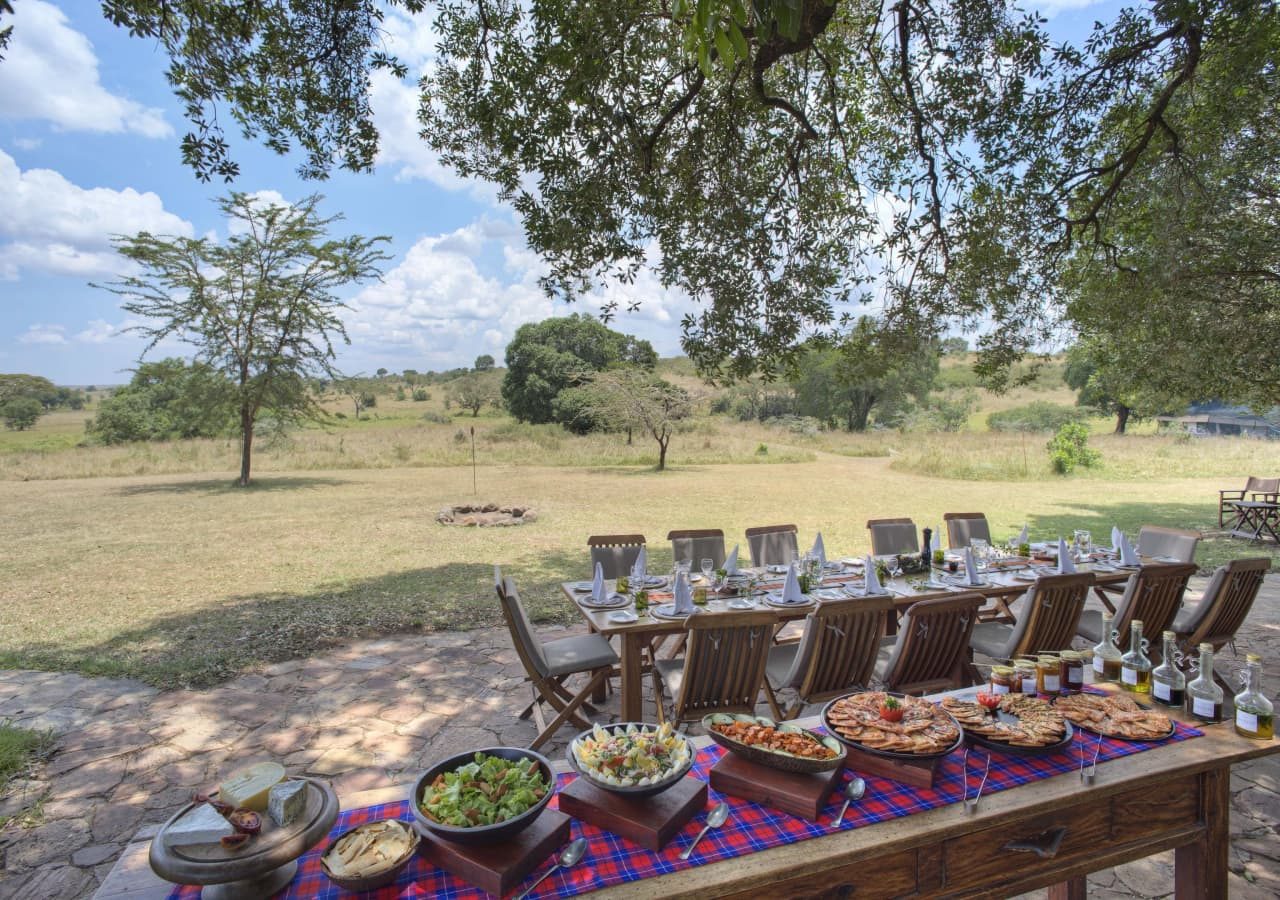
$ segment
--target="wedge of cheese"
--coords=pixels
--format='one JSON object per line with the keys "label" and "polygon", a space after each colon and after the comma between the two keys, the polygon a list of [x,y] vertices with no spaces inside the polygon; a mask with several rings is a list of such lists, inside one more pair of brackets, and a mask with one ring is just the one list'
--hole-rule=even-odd
{"label": "wedge of cheese", "polygon": [[268,811],[271,818],[278,826],[288,826],[305,811],[307,783],[303,781],[293,780],[280,782],[269,790]]}
{"label": "wedge of cheese", "polygon": [[259,812],[266,812],[270,789],[284,779],[286,774],[284,767],[274,762],[262,762],[235,773],[219,785],[218,799],[237,808],[246,808]]}
{"label": "wedge of cheese", "polygon": [[229,821],[208,804],[200,804],[165,829],[166,841],[170,846],[186,846],[200,844],[217,843],[221,838],[235,833],[235,829]]}

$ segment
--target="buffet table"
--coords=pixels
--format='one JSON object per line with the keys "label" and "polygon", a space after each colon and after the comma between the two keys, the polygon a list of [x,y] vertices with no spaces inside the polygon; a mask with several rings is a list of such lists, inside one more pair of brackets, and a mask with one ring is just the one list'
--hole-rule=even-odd
{"label": "buffet table", "polygon": [[[983,896],[1007,896],[1048,885],[1054,898],[1083,897],[1086,873],[1175,848],[1177,897],[1224,897],[1227,872],[1230,768],[1235,764],[1280,751],[1280,742],[1251,742],[1235,735],[1230,725],[1201,727],[1204,734],[1098,764],[1096,783],[1086,787],[1073,770],[983,796],[974,814],[955,802],[900,817],[892,817],[733,858],[607,887],[598,894],[609,897],[811,895],[896,896],[901,894]],[[153,830],[144,829],[129,845],[96,895],[101,900],[156,900],[168,896],[173,887],[152,874],[146,859]],[[342,797],[346,810],[405,801],[408,785]],[[402,896],[429,896],[421,884]],[[815,827],[825,826],[832,818],[826,814]]]}

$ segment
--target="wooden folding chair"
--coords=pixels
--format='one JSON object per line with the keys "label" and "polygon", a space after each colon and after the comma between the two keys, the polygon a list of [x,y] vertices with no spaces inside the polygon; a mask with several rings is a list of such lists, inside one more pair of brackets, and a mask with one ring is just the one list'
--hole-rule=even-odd
{"label": "wooden folding chair", "polygon": [[1172,630],[1177,634],[1179,648],[1185,654],[1194,653],[1200,643],[1210,642],[1216,650],[1233,643],[1236,635],[1249,613],[1271,564],[1269,557],[1233,560],[1215,571],[1199,603],[1194,608],[1186,609],[1175,618]]}
{"label": "wooden folding chair", "polygon": [[876,556],[885,556],[920,552],[919,537],[913,520],[909,518],[882,518],[868,520],[866,524],[871,536],[872,554]]}
{"label": "wooden folding chair", "polygon": [[[1183,563],[1193,563],[1198,543],[1202,536],[1198,531],[1151,525],[1142,525],[1139,532],[1136,548],[1138,555],[1145,558],[1164,557]],[[1114,610],[1111,599],[1122,595],[1127,588],[1126,584],[1095,585],[1094,592],[1108,609]]]}
{"label": "wooden folding chair", "polygon": [[1237,490],[1225,490],[1219,491],[1219,518],[1218,523],[1220,527],[1224,527],[1224,516],[1228,511],[1239,520],[1238,513],[1232,505],[1232,501],[1244,501],[1249,499],[1276,502],[1280,497],[1280,478],[1271,478],[1267,479],[1250,476],[1247,480],[1244,488]]}
{"label": "wooden folding chair", "polygon": [[887,617],[893,609],[892,597],[825,601],[806,617],[803,633],[799,642],[774,646],[770,651],[766,668],[766,688],[776,707],[776,693],[789,688],[795,690],[797,698],[785,711],[784,718],[793,718],[806,704],[821,702],[868,685],[874,671]]}
{"label": "wooden folding chair", "polygon": [[[548,740],[567,722],[583,730],[591,725],[577,713],[580,707],[596,712],[587,701],[590,695],[609,678],[620,661],[606,639],[598,634],[586,634],[539,643],[534,635],[513,579],[503,579],[500,568],[495,567],[495,586],[504,618],[533,694],[533,701],[520,715],[521,720],[533,716],[539,731],[529,748],[536,749]],[[565,679],[575,674],[589,674],[590,678],[576,694],[571,694],[564,686]],[[550,724],[545,721],[541,708],[544,701],[558,712]]]}
{"label": "wooden folding chair", "polygon": [[788,565],[799,557],[797,538],[798,529],[794,524],[748,527],[746,533],[752,565],[758,567],[772,565]]}
{"label": "wooden folding chair", "polygon": [[1053,652],[1071,648],[1094,576],[1091,572],[1041,577],[1030,589],[1021,613],[1014,625],[991,622],[980,622],[975,625],[969,642],[971,648],[993,659],[1003,661],[1041,652]]}
{"label": "wooden folding chair", "polygon": [[976,680],[970,657],[969,642],[979,609],[984,601],[982,593],[966,592],[935,599],[919,601],[908,608],[900,624],[898,635],[891,645],[882,642],[881,659],[877,662],[875,678],[888,690],[917,695],[969,686]]}
{"label": "wooden folding chair", "polygon": [[726,556],[724,533],[722,529],[695,529],[693,530],[674,530],[668,533],[667,538],[672,542],[673,560],[691,560],[692,570],[697,571],[701,560],[705,558],[712,559],[715,569],[723,567]]}
{"label": "wooden folding chair", "polygon": [[984,513],[945,513],[943,518],[948,534],[948,547],[953,548],[964,548],[969,547],[973,539],[978,538],[991,544],[991,535],[988,522]]}
{"label": "wooden folding chair", "polygon": [[[677,727],[683,721],[715,712],[754,714],[764,680],[764,672],[776,620],[772,612],[759,611],[695,615],[689,619],[687,652],[683,658],[655,660],[653,672],[655,699],[660,722],[665,721],[664,690],[673,698],[671,720]],[[770,691],[768,699],[775,718],[782,718]]]}
{"label": "wooden folding chair", "polygon": [[[1116,604],[1113,628],[1118,634],[1117,644],[1123,652],[1128,649],[1131,623],[1135,618],[1143,622],[1143,633],[1151,642],[1151,655],[1158,656],[1158,636],[1172,625],[1181,607],[1183,596],[1189,579],[1196,571],[1195,564],[1152,564],[1143,566],[1128,582],[1120,601]],[[1102,640],[1102,613],[1098,610],[1085,610],[1081,615],[1077,631],[1077,635],[1094,645]]]}
{"label": "wooden folding chair", "polygon": [[596,563],[601,564],[604,579],[615,579],[621,574],[629,574],[640,551],[647,544],[644,535],[636,534],[627,535],[595,535],[588,538],[591,560],[591,572],[594,573]]}

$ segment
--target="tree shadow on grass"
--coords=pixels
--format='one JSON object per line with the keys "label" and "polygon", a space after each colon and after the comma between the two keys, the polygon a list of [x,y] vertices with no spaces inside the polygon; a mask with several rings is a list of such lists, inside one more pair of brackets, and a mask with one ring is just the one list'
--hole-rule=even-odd
{"label": "tree shadow on grass", "polygon": [[225,479],[208,479],[127,485],[118,488],[117,492],[123,496],[139,496],[153,494],[191,494],[196,493],[212,495],[242,492],[249,494],[300,490],[345,485],[350,483],[347,479],[319,476],[287,476],[269,477],[255,477],[248,488],[241,488],[234,478]]}

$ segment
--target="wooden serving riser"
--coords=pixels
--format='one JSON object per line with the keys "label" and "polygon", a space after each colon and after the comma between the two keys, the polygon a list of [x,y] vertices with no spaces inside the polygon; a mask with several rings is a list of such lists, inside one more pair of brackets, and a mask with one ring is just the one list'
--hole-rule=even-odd
{"label": "wooden serving riser", "polygon": [[519,884],[569,839],[571,820],[567,814],[548,808],[543,811],[532,824],[511,838],[494,844],[470,845],[451,842],[437,836],[421,826],[415,826],[421,838],[418,851],[424,859],[462,880],[498,897],[502,897]]}
{"label": "wooden serving riser", "polygon": [[932,788],[942,758],[937,758],[922,760],[900,760],[883,757],[868,753],[849,745],[844,767],[864,775],[868,774],[882,777],[918,788]]}
{"label": "wooden serving riser", "polygon": [[709,785],[719,792],[775,808],[792,815],[813,821],[817,821],[842,775],[842,767],[838,766],[827,772],[814,774],[786,772],[746,760],[731,752],[726,752],[710,771]]}
{"label": "wooden serving riser", "polygon": [[653,852],[659,852],[695,816],[705,808],[709,789],[706,782],[687,776],[657,795],[646,797],[633,797],[606,791],[579,777],[558,792],[560,810],[580,820],[617,835]]}

